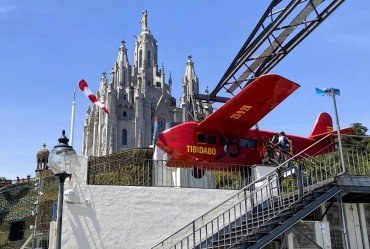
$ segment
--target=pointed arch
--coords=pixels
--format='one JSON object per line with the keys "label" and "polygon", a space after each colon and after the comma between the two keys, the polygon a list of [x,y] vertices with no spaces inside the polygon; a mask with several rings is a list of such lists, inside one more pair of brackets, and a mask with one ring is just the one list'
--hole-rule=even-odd
{"label": "pointed arch", "polygon": [[121,145],[127,145],[127,138],[128,134],[126,129],[124,129],[122,130],[121,139]]}
{"label": "pointed arch", "polygon": [[158,118],[158,133],[160,133],[164,131],[165,129],[166,119],[162,116]]}
{"label": "pointed arch", "polygon": [[147,53],[147,67],[150,68],[151,66],[151,54],[149,50]]}
{"label": "pointed arch", "polygon": [[142,49],[140,49],[139,54],[139,68],[142,68],[143,56]]}

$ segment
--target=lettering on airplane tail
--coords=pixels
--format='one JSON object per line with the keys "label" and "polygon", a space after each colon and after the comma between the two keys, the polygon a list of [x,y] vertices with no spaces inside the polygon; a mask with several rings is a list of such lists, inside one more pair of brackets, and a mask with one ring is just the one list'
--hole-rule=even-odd
{"label": "lettering on airplane tail", "polygon": [[190,145],[186,145],[188,154],[189,153],[203,154],[212,155],[216,155],[216,148],[208,147],[196,146]]}
{"label": "lettering on airplane tail", "polygon": [[231,115],[230,118],[234,119],[238,119],[242,116],[246,114],[246,112],[250,110],[252,107],[253,106],[244,105],[243,106],[239,108],[236,112]]}

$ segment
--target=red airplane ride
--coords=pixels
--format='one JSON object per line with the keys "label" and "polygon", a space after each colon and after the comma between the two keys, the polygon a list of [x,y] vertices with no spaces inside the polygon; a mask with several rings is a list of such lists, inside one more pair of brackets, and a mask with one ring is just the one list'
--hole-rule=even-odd
{"label": "red airplane ride", "polygon": [[[171,156],[167,166],[171,166],[171,161],[203,162],[211,163],[247,165],[261,164],[264,157],[265,151],[264,141],[272,137],[275,132],[259,130],[251,128],[299,87],[300,85],[278,75],[272,74],[267,74],[259,77],[247,86],[240,92],[232,98],[216,111],[200,122],[186,122],[166,130],[158,136],[157,145],[160,148]],[[321,113],[318,118],[310,135],[308,138],[291,135],[285,135],[291,141],[294,148],[294,154],[303,150],[328,134],[333,133],[331,116],[326,113]],[[318,153],[332,142],[331,138],[324,142],[307,151],[308,155],[313,155]],[[192,167],[191,164],[184,164],[184,167]]]}

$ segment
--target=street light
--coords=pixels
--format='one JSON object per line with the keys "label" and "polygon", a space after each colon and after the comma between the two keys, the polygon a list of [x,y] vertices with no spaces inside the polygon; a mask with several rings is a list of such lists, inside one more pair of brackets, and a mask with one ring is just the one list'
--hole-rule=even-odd
{"label": "street light", "polygon": [[52,171],[59,179],[58,205],[57,216],[57,229],[56,248],[59,249],[61,248],[61,243],[62,221],[63,203],[64,187],[64,183],[66,178],[71,176],[70,172],[73,167],[77,164],[77,155],[72,146],[69,146],[68,143],[69,139],[65,135],[65,130],[63,130],[62,135],[58,140],[59,144],[53,148],[50,152],[48,160],[49,166]]}
{"label": "street light", "polygon": [[336,101],[335,95],[340,95],[340,90],[335,88],[323,88],[325,89],[316,88],[316,94],[324,96],[332,96],[334,108],[336,122],[337,136],[338,136],[339,150],[342,167],[342,173],[345,174],[346,172],[346,170],[344,160],[343,150],[341,137],[341,133],[340,128],[338,115]]}

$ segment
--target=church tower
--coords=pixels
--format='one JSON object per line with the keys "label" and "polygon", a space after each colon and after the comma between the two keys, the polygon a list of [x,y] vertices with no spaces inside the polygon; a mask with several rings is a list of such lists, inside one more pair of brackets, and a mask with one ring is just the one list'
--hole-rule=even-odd
{"label": "church tower", "polygon": [[[164,131],[166,122],[179,122],[202,119],[212,111],[212,106],[194,100],[194,94],[199,93],[199,81],[194,68],[194,63],[190,55],[186,63],[185,74],[182,81],[182,96],[180,100],[180,107],[176,107],[176,100],[172,95],[173,80],[170,73],[167,82],[164,65],[158,63],[158,50],[157,43],[148,26],[148,12],[143,10],[141,22],[141,30],[135,41],[133,64],[130,65],[125,41],[122,40],[118,49],[118,54],[109,74],[103,73],[100,80],[99,87],[96,95],[111,113],[108,115],[95,105],[88,108],[84,125],[83,154],[90,156],[101,156],[131,148],[140,147],[147,147],[153,143],[153,134]],[[154,119],[157,123],[158,130],[154,132]]]}
{"label": "church tower", "polygon": [[195,72],[194,63],[191,55],[189,55],[186,64],[185,73],[182,82],[182,96],[180,102],[180,106],[182,109],[182,120],[185,121],[193,121],[191,120],[199,121],[203,119],[213,111],[211,105],[207,103],[202,103],[194,98],[194,94],[199,94],[199,80]]}
{"label": "church tower", "polygon": [[[141,22],[141,32],[137,38],[135,42],[134,55],[134,77],[137,81],[138,86],[134,86],[139,89],[143,95],[143,97],[147,97],[148,88],[157,83],[158,82],[153,82],[154,78],[153,76],[160,76],[162,72],[158,72],[157,46],[156,40],[151,33],[148,27],[147,15],[147,11],[143,11],[143,16]],[[160,79],[157,87],[159,87],[159,83],[162,83]]]}
{"label": "church tower", "polygon": [[113,65],[109,75],[109,81],[106,73],[103,73],[101,78],[97,96],[107,107],[110,112],[108,116],[101,110],[95,106],[88,109],[84,127],[83,154],[91,156],[100,156],[135,147],[147,147],[152,144],[153,132],[153,120],[156,119],[158,123],[159,132],[164,130],[166,122],[181,121],[181,109],[176,106],[176,100],[171,96],[172,80],[171,75],[166,84],[164,65],[159,70],[157,41],[152,34],[148,26],[148,13],[144,10],[141,21],[141,32],[136,38],[134,50],[134,61],[132,67],[129,63],[125,41],[122,39],[118,52],[117,58]]}

